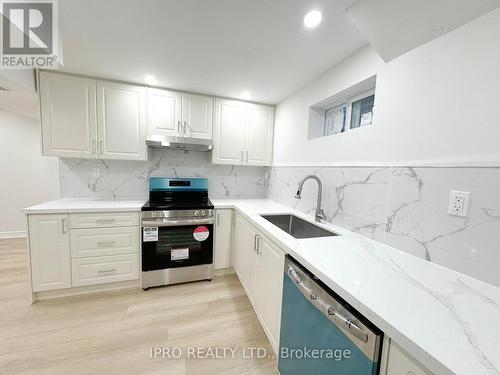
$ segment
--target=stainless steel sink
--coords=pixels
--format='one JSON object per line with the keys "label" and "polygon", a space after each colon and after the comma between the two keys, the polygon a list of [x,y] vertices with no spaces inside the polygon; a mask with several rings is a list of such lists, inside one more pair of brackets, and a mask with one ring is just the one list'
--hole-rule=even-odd
{"label": "stainless steel sink", "polygon": [[276,215],[259,215],[271,223],[292,236],[299,239],[320,237],[337,236],[338,234],[324,229],[318,226],[293,215],[287,214],[280,214]]}

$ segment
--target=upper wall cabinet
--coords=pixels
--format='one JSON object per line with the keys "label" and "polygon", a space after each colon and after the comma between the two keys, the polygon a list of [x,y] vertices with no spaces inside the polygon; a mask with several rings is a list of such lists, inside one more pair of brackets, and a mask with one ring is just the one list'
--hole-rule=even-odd
{"label": "upper wall cabinet", "polygon": [[212,139],[213,115],[213,97],[208,96],[183,93],[168,90],[148,88],[148,133],[150,136],[155,135],[187,137],[202,139]]}
{"label": "upper wall cabinet", "polygon": [[146,91],[144,87],[104,81],[98,81],[88,78],[42,71],[39,76],[43,155],[65,157],[140,160],[147,160],[147,147],[145,143],[146,127]]}
{"label": "upper wall cabinet", "polygon": [[181,136],[182,132],[181,125],[181,110],[182,94],[179,92],[167,90],[151,88],[148,88],[148,97],[147,101],[148,113],[147,126],[149,135]]}
{"label": "upper wall cabinet", "polygon": [[47,72],[41,72],[39,81],[40,93],[41,116],[43,151],[44,155],[53,156],[83,158],[93,158],[97,157],[96,145],[97,141],[96,101],[96,80]]}
{"label": "upper wall cabinet", "polygon": [[234,100],[220,99],[216,99],[214,134],[214,138],[213,163],[218,164],[250,165],[265,166],[271,165],[272,161],[273,133],[274,125],[274,108],[270,106],[252,104]]}
{"label": "upper wall cabinet", "polygon": [[214,148],[212,154],[213,163],[224,164],[243,164],[244,158],[245,136],[246,126],[245,121],[245,117],[246,106],[244,102],[222,99],[216,99],[215,125],[214,128]]}
{"label": "upper wall cabinet", "polygon": [[99,146],[99,154],[102,159],[147,160],[147,147],[145,143],[146,129],[146,90],[144,87],[105,81],[97,81],[97,104],[98,124]]}
{"label": "upper wall cabinet", "polygon": [[189,137],[203,139],[212,139],[213,117],[213,97],[183,93],[182,96],[182,117],[184,133],[184,136]]}
{"label": "upper wall cabinet", "polygon": [[246,104],[247,135],[246,133],[246,163],[250,165],[271,165],[272,161],[273,141],[274,119],[274,108],[267,106],[251,104]]}

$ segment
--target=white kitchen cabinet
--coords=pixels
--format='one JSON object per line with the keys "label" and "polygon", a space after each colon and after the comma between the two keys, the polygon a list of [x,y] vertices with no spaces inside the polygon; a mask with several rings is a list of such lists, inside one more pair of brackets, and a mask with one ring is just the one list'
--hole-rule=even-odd
{"label": "white kitchen cabinet", "polygon": [[284,261],[284,253],[267,239],[259,236],[257,244],[256,283],[256,310],[260,318],[264,329],[275,352],[278,354],[281,317],[281,304],[283,283]]}
{"label": "white kitchen cabinet", "polygon": [[139,226],[140,222],[140,214],[137,212],[95,212],[91,213],[70,213],[70,223],[71,229],[76,228],[95,228],[108,227]]}
{"label": "white kitchen cabinet", "polygon": [[212,139],[213,119],[213,97],[209,96],[186,93],[160,89],[148,88],[147,102],[148,112],[147,126],[148,132],[148,137],[153,138],[157,135],[164,136],[187,137],[201,139]]}
{"label": "white kitchen cabinet", "polygon": [[236,215],[235,228],[235,234],[233,246],[232,260],[232,264],[242,284],[246,291],[248,296],[252,303],[254,303],[254,299],[256,284],[256,277],[255,273],[256,269],[256,242],[258,235],[257,230],[251,225],[240,215]]}
{"label": "white kitchen cabinet", "polygon": [[212,155],[212,163],[217,164],[250,165],[261,165],[259,166],[271,165],[272,161],[272,149],[274,122],[274,108],[269,106],[257,105],[234,100],[220,99],[216,99],[214,134],[214,149]]}
{"label": "white kitchen cabinet", "polygon": [[245,160],[248,165],[259,165],[266,166],[271,165],[272,161],[274,124],[274,108],[268,106],[252,104],[246,104],[247,112],[246,117],[247,123],[246,146],[246,151]]}
{"label": "white kitchen cabinet", "polygon": [[94,291],[139,285],[141,237],[139,222],[139,212],[106,212],[51,214],[28,214],[28,223],[32,301],[41,299]]}
{"label": "white kitchen cabinet", "polygon": [[72,260],[72,284],[74,287],[94,285],[139,279],[139,254],[120,254],[122,255],[105,256],[101,257],[79,258]]}
{"label": "white kitchen cabinet", "polygon": [[278,352],[281,315],[281,299],[283,283],[284,253],[269,240],[261,234],[240,215],[236,215],[235,222],[235,231],[232,260],[233,266],[251,302],[275,352]]}
{"label": "white kitchen cabinet", "polygon": [[42,142],[44,155],[51,156],[83,158],[97,158],[97,152],[96,87],[96,80],[76,76],[66,75],[42,71],[39,75],[39,87],[41,111]]}
{"label": "white kitchen cabinet", "polygon": [[108,228],[71,229],[70,233],[71,243],[71,258],[93,257],[111,255],[138,253],[140,248],[140,233],[137,227],[112,227]]}
{"label": "white kitchen cabinet", "polygon": [[184,136],[187,137],[201,139],[212,139],[213,119],[213,97],[186,93],[182,93],[182,123],[184,131]]}
{"label": "white kitchen cabinet", "polygon": [[99,143],[99,157],[105,159],[147,160],[147,147],[145,143],[146,131],[146,89],[143,87],[132,85],[106,81],[97,81],[97,111]]}
{"label": "white kitchen cabinet", "polygon": [[64,214],[47,214],[45,215],[33,215],[29,217],[29,241],[32,287],[33,292],[37,292],[49,290],[53,290],[71,287],[71,263],[70,246],[69,223],[69,216]]}
{"label": "white kitchen cabinet", "polygon": [[230,261],[231,243],[232,217],[232,209],[221,209],[216,211],[215,237],[214,244],[214,269],[220,269],[229,268],[231,265]]}
{"label": "white kitchen cabinet", "polygon": [[432,375],[432,372],[426,369],[418,362],[391,340],[389,350],[386,375]]}
{"label": "white kitchen cabinet", "polygon": [[246,106],[244,102],[224,99],[216,99],[214,133],[212,158],[213,164],[232,164],[234,165],[243,164],[244,158],[245,137],[246,127],[245,121],[246,113]]}
{"label": "white kitchen cabinet", "polygon": [[181,136],[181,123],[182,94],[179,92],[153,88],[147,88],[147,129],[149,135],[176,136]]}
{"label": "white kitchen cabinet", "polygon": [[233,242],[231,254],[231,264],[241,283],[243,284],[243,255],[241,249],[244,245],[246,240],[245,238],[246,230],[246,223],[240,215],[235,215],[235,220]]}

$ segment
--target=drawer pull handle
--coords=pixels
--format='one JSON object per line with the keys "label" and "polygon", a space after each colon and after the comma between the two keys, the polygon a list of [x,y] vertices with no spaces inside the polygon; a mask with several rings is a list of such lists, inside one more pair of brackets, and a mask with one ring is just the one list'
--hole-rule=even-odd
{"label": "drawer pull handle", "polygon": [[116,241],[112,240],[114,241],[101,241],[97,242],[97,245],[100,246],[112,246],[114,245]]}
{"label": "drawer pull handle", "polygon": [[114,222],[115,220],[114,218],[111,218],[107,219],[97,219],[98,224],[99,223],[103,223]]}
{"label": "drawer pull handle", "polygon": [[111,269],[99,270],[98,271],[99,274],[108,273],[115,272],[116,269],[114,268]]}

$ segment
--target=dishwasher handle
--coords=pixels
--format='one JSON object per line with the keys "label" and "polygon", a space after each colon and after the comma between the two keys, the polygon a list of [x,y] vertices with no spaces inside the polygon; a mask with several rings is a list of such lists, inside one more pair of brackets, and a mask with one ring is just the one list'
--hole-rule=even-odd
{"label": "dishwasher handle", "polygon": [[328,317],[330,321],[331,321],[344,331],[347,331],[355,337],[364,343],[368,342],[369,338],[368,334],[363,329],[358,326],[354,320],[342,314],[333,306],[321,298],[316,291],[306,285],[301,277],[292,265],[288,264],[287,271],[290,278],[294,281],[298,288],[304,296],[309,298],[314,305],[323,310],[323,314]]}

